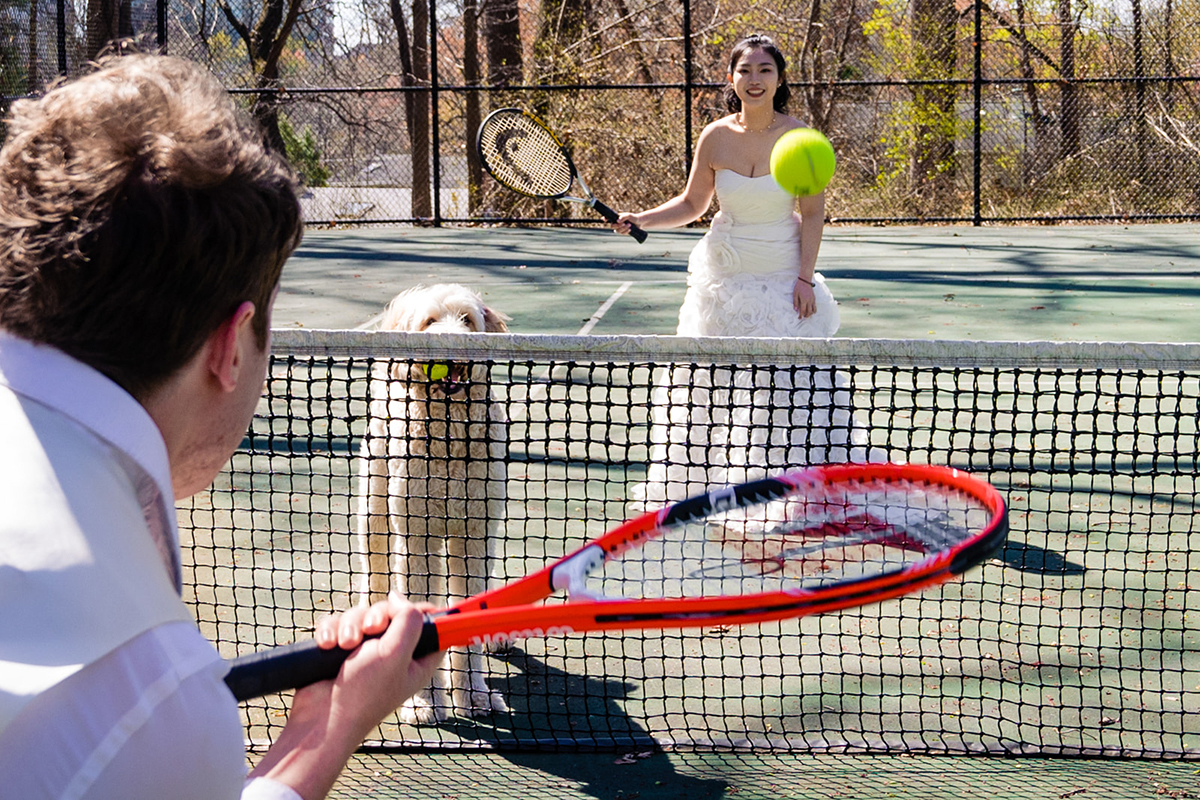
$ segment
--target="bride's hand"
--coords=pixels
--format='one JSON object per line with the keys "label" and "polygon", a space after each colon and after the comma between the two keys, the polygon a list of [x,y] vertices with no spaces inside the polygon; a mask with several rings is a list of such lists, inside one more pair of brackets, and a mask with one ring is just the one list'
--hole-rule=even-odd
{"label": "bride's hand", "polygon": [[619,213],[618,221],[611,224],[615,233],[626,235],[630,233],[632,226],[639,224],[639,215],[627,212]]}
{"label": "bride's hand", "polygon": [[816,313],[817,308],[814,288],[808,281],[798,277],[793,287],[793,306],[798,315],[802,319],[809,317]]}

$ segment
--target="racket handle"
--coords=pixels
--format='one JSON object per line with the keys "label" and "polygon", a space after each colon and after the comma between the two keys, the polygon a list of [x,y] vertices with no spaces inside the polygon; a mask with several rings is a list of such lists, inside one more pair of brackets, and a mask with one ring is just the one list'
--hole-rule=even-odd
{"label": "racket handle", "polygon": [[[236,700],[241,701],[303,687],[321,681],[336,678],[344,661],[349,657],[352,651],[339,648],[321,649],[313,639],[251,653],[234,659],[225,680]],[[414,660],[439,650],[437,626],[432,620],[426,619],[413,654]],[[364,639],[379,638],[377,634]]]}
{"label": "racket handle", "polygon": [[[618,222],[619,216],[616,212],[605,204],[598,200],[593,199],[591,203],[592,207],[609,221],[613,223]],[[630,224],[630,235],[640,243],[644,243],[648,235],[645,231],[636,225]]]}

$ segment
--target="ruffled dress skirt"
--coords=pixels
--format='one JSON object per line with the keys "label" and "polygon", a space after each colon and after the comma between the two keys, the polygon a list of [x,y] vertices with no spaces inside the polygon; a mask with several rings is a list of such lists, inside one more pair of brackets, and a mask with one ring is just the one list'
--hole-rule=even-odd
{"label": "ruffled dress skirt", "polygon": [[[743,482],[788,469],[817,464],[887,460],[884,450],[868,447],[868,430],[855,417],[850,381],[845,372],[830,365],[798,364],[790,367],[754,365],[722,366],[691,364],[664,369],[657,377],[650,412],[650,462],[646,480],[633,488],[633,500],[649,508],[697,494],[718,486]],[[688,290],[681,308],[677,335],[693,337],[707,336],[831,338],[841,324],[836,302],[821,275],[814,276],[817,313],[801,320],[792,306],[792,292],[799,269],[799,229],[790,198],[769,177],[749,178],[725,170],[717,173],[717,189],[723,208],[689,258]],[[731,209],[741,209],[740,219]],[[759,222],[764,214],[774,218]]]}

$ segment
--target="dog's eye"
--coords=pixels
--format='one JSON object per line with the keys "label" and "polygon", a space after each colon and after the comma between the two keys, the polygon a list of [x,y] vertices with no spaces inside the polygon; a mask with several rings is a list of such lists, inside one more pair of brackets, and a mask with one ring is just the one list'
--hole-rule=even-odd
{"label": "dog's eye", "polygon": [[427,317],[421,326],[421,330],[425,330],[435,324],[437,320],[433,317]]}

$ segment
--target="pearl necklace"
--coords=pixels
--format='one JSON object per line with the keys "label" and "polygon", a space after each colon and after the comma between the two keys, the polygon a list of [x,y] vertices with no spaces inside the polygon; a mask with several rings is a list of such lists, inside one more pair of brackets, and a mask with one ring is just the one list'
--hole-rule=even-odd
{"label": "pearl necklace", "polygon": [[738,124],[742,127],[745,132],[754,133],[759,133],[767,131],[775,124],[776,120],[777,112],[773,111],[770,122],[764,127],[760,129],[752,129],[744,122],[744,112],[738,114],[737,120]]}

